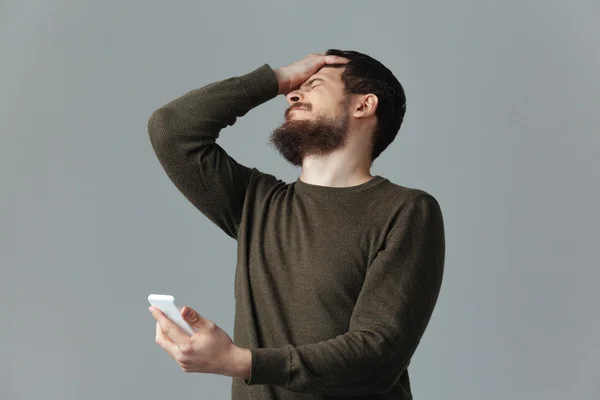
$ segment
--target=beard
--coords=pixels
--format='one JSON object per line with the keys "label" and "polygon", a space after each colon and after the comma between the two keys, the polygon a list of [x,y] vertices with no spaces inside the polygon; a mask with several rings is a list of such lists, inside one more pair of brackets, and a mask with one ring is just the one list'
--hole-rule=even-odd
{"label": "beard", "polygon": [[[321,115],[313,120],[288,120],[272,132],[269,141],[279,152],[285,159],[293,165],[300,167],[304,158],[310,156],[314,156],[318,157],[327,155],[344,147],[348,138],[349,112],[346,102],[342,102],[340,109],[342,110],[341,115],[336,117],[332,117]],[[287,117],[290,110],[296,107],[291,107],[286,111],[285,116]]]}

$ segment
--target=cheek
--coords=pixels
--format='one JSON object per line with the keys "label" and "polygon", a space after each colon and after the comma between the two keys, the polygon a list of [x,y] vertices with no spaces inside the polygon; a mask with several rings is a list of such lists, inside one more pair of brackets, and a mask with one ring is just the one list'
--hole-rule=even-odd
{"label": "cheek", "polygon": [[311,113],[315,115],[330,116],[335,112],[335,108],[332,103],[330,99],[320,96],[319,97],[315,96],[311,101]]}
{"label": "cheek", "polygon": [[342,109],[341,105],[342,103],[340,96],[336,94],[328,93],[323,93],[318,100],[319,108],[323,111],[330,115],[338,115]]}

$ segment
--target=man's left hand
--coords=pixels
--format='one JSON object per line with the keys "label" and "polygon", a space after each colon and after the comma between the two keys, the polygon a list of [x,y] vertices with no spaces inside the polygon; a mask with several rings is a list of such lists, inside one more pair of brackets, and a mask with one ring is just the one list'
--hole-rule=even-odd
{"label": "man's left hand", "polygon": [[148,308],[156,320],[156,342],[173,357],[185,372],[193,372],[217,374],[243,379],[247,379],[250,375],[251,359],[250,350],[241,348],[235,345],[229,335],[213,322],[201,316],[194,310],[186,306],[181,311],[182,317],[198,331],[192,336],[188,335],[170,320],[157,308],[153,307]]}

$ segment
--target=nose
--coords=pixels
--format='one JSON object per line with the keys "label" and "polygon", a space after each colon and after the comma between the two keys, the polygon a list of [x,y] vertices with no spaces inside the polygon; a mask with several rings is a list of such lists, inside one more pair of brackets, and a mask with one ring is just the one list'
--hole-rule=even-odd
{"label": "nose", "polygon": [[303,99],[303,95],[301,91],[299,90],[295,90],[293,91],[292,91],[286,95],[286,98],[289,104],[292,105],[302,100]]}

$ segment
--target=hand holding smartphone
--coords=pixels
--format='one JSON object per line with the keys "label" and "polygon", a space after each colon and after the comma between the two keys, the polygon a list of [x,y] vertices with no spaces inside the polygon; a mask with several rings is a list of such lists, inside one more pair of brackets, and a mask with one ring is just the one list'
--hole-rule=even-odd
{"label": "hand holding smartphone", "polygon": [[156,294],[150,294],[147,299],[151,305],[157,308],[169,319],[185,332],[191,336],[196,332],[195,328],[191,326],[185,321],[181,315],[181,308],[177,304],[174,297],[170,295]]}

